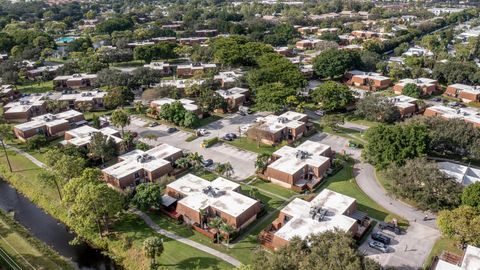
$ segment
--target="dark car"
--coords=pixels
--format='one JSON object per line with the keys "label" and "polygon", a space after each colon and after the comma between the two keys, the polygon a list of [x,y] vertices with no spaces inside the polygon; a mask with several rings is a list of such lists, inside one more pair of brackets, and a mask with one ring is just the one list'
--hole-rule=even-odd
{"label": "dark car", "polygon": [[236,139],[237,137],[238,136],[234,133],[227,133],[226,136],[231,137],[229,138]]}
{"label": "dark car", "polygon": [[229,137],[227,133],[226,135],[222,137],[223,140],[228,141],[233,141],[233,139],[230,135]]}
{"label": "dark car", "polygon": [[384,244],[377,241],[371,241],[367,244],[372,248],[378,250],[384,253],[388,253],[389,250],[387,245]]}
{"label": "dark car", "polygon": [[207,159],[206,161],[205,159],[203,163],[204,167],[208,167],[212,165],[213,165],[213,160],[211,159]]}
{"label": "dark car", "polygon": [[402,232],[401,228],[392,223],[388,222],[380,222],[379,224],[379,228],[382,230],[389,230],[393,232],[398,235],[402,234]]}
{"label": "dark car", "polygon": [[160,125],[156,122],[151,122],[149,125],[149,127],[154,127]]}
{"label": "dark car", "polygon": [[442,99],[438,97],[434,97],[434,98],[429,99],[434,102],[441,102],[442,100]]}
{"label": "dark car", "polygon": [[391,238],[385,235],[378,232],[377,233],[373,233],[371,236],[372,239],[382,243],[386,245],[389,245],[391,241]]}
{"label": "dark car", "polygon": [[167,129],[168,134],[169,133],[173,133],[177,131],[178,131],[178,129],[174,127],[171,127]]}

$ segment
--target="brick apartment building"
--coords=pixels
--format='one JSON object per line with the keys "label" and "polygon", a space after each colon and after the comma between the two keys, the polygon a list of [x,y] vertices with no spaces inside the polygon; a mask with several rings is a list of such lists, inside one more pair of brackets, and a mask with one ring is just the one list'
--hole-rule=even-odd
{"label": "brick apartment building", "polygon": [[[197,224],[202,228],[208,225],[208,220],[215,217],[219,217],[225,222],[237,230],[245,227],[256,220],[257,216],[261,210],[261,203],[258,201],[240,193],[240,184],[219,177],[212,181],[208,181],[192,174],[188,174],[167,185],[165,195],[175,199],[176,205],[175,211],[180,215],[187,224]],[[205,213],[203,217],[201,211]]]}
{"label": "brick apartment building", "polygon": [[472,108],[462,108],[456,109],[448,107],[441,105],[437,105],[429,107],[425,110],[423,115],[428,116],[437,116],[441,117],[445,119],[451,119],[455,118],[460,119],[466,122],[471,123],[476,127],[480,127],[480,117],[478,111]]}
{"label": "brick apartment building", "polygon": [[43,135],[48,138],[54,138],[58,137],[63,136],[66,131],[81,125],[85,124],[85,120],[83,114],[77,111],[73,110],[63,112],[56,114],[46,114],[34,117],[33,117],[31,121],[14,126],[14,133],[18,139],[22,141],[26,141],[30,138],[36,135]]}
{"label": "brick apartment building", "polygon": [[444,94],[446,96],[452,97],[460,99],[464,102],[467,103],[472,102],[476,102],[480,101],[480,88],[476,86],[472,86],[461,84],[453,84],[448,86]]}
{"label": "brick apartment building", "polygon": [[227,109],[230,111],[235,111],[246,102],[249,96],[249,89],[237,87],[235,87],[225,90],[217,90],[216,93],[226,100],[227,104]]}
{"label": "brick apartment building", "polygon": [[307,140],[297,147],[284,146],[273,153],[269,165],[264,173],[264,177],[273,183],[283,187],[300,191],[307,189],[311,189],[318,185],[325,176],[331,165],[331,158],[333,154],[330,146],[316,142]]}
{"label": "brick apartment building", "polygon": [[411,79],[407,78],[401,80],[397,83],[394,85],[393,89],[395,94],[400,95],[403,93],[403,89],[406,85],[411,84],[413,84],[422,89],[422,95],[427,96],[425,95],[430,95],[434,93],[437,90],[438,84],[437,80],[427,78],[423,78]]}
{"label": "brick apartment building", "polygon": [[203,74],[209,71],[216,69],[216,64],[209,64],[195,63],[191,63],[193,64],[183,65],[178,65],[176,71],[177,76],[180,77],[191,77],[195,75]]}
{"label": "brick apartment building", "polygon": [[100,90],[95,91],[88,91],[68,93],[62,94],[57,100],[61,102],[65,102],[70,109],[75,109],[81,111],[95,111],[104,109],[104,98],[106,95],[108,93]]}
{"label": "brick apartment building", "polygon": [[118,153],[124,152],[122,145],[124,141],[121,137],[120,132],[110,127],[106,127],[99,129],[94,128],[90,126],[85,125],[80,127],[66,131],[64,135],[64,140],[61,144],[68,145],[73,145],[77,147],[83,147],[87,148],[89,146],[94,134],[97,133],[101,133],[109,138],[107,139],[112,139],[116,144]]}
{"label": "brick apartment building", "polygon": [[7,103],[4,107],[4,112],[3,116],[6,121],[10,123],[20,123],[29,121],[33,117],[44,114],[47,112],[44,98],[46,94],[31,94],[31,95],[20,98],[20,100],[12,102]]}
{"label": "brick apartment building", "polygon": [[345,75],[346,83],[348,84],[364,90],[375,91],[384,89],[388,88],[391,84],[391,80],[387,77],[375,72],[366,72],[355,70],[351,70],[353,71],[348,71]]}
{"label": "brick apartment building", "polygon": [[135,186],[143,182],[152,181],[168,174],[173,171],[173,165],[176,160],[183,156],[182,150],[173,146],[166,144],[161,144],[147,151],[138,150],[134,150],[120,156],[118,163],[102,170],[104,180],[112,186],[123,189],[130,186]]}
{"label": "brick apartment building", "polygon": [[94,83],[97,78],[97,74],[72,74],[74,75],[62,76],[58,76],[53,79],[54,87],[56,89],[79,89],[88,88],[92,87]]}
{"label": "brick apartment building", "polygon": [[194,103],[195,101],[188,99],[184,98],[176,100],[175,99],[167,98],[162,98],[160,99],[151,101],[150,103],[150,107],[155,109],[158,112],[160,112],[162,106],[167,104],[171,104],[175,102],[180,102],[185,109],[195,114],[201,119],[203,115],[199,107],[195,104]]}

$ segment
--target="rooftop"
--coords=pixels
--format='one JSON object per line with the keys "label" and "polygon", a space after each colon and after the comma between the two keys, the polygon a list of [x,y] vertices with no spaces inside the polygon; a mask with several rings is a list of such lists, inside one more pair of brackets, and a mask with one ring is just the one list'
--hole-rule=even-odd
{"label": "rooftop", "polygon": [[236,81],[243,76],[243,74],[238,72],[232,71],[227,71],[225,72],[221,72],[217,75],[214,76],[214,80],[221,80],[225,82],[234,82]]}
{"label": "rooftop", "polygon": [[95,91],[87,91],[64,94],[63,94],[57,99],[60,101],[67,101],[71,100],[80,101],[91,101],[94,99],[99,99],[104,97],[107,93],[108,92],[97,90]]}
{"label": "rooftop", "polygon": [[472,108],[460,108],[456,109],[448,107],[441,105],[436,105],[429,107],[426,109],[431,110],[436,112],[439,114],[443,117],[448,119],[452,119],[456,118],[464,120],[471,123],[480,124],[480,116],[478,111]]}
{"label": "rooftop", "polygon": [[310,141],[308,140],[295,148],[288,146],[284,146],[272,154],[275,156],[281,157],[272,163],[267,167],[292,175],[303,169],[306,165],[318,168],[329,161],[329,158],[325,156],[326,152],[330,150],[330,146],[316,142]]}
{"label": "rooftop", "polygon": [[257,203],[257,201],[236,191],[235,191],[240,185],[234,182],[219,177],[210,182],[192,174],[188,174],[166,186],[185,195],[178,203],[182,204],[193,210],[198,211],[211,207],[219,210],[231,216],[236,217],[240,215]]}
{"label": "rooftop", "polygon": [[8,113],[26,112],[31,108],[35,106],[41,106],[44,104],[45,100],[44,101],[45,94],[34,94],[20,98],[18,101],[8,103],[8,104],[4,105],[5,112]]}
{"label": "rooftop", "polygon": [[397,85],[404,86],[405,86],[408,84],[414,84],[420,87],[428,87],[436,84],[437,82],[436,80],[427,78],[419,78],[415,79],[405,78],[407,79],[403,79],[398,82]]}
{"label": "rooftop", "polygon": [[300,120],[308,116],[297,112],[289,111],[279,116],[273,115],[269,115],[263,118],[261,123],[258,128],[263,130],[275,133],[282,130],[286,128],[292,128],[294,129],[300,127],[306,123]]}
{"label": "rooftop", "polygon": [[366,72],[357,70],[354,70],[347,72],[357,77],[366,78],[374,80],[388,80],[389,78],[380,74],[381,73],[371,72]]}
{"label": "rooftop", "polygon": [[461,90],[461,91],[475,94],[479,94],[480,92],[480,88],[477,86],[471,86],[463,84],[456,83],[458,84],[453,84],[448,86],[448,87],[452,87]]}
{"label": "rooftop", "polygon": [[175,102],[180,102],[186,110],[191,111],[193,112],[198,110],[198,106],[194,104],[194,101],[189,99],[184,98],[176,100],[175,99],[167,98],[160,98],[162,99],[155,100],[151,102],[151,104],[156,106],[160,107],[166,104],[171,104]]}
{"label": "rooftop", "polygon": [[58,76],[54,78],[54,81],[72,81],[86,79],[93,79],[97,78],[97,74],[87,74],[83,73],[85,74],[77,74],[61,76]]}
{"label": "rooftop", "polygon": [[65,141],[68,143],[77,146],[82,146],[86,145],[90,143],[94,134],[99,132],[105,135],[110,139],[114,139],[115,143],[119,143],[124,140],[117,136],[119,132],[111,127],[106,127],[99,130],[90,126],[85,125],[65,132],[74,138]]}
{"label": "rooftop", "polygon": [[249,90],[245,88],[235,87],[225,90],[217,90],[216,93],[217,93],[225,99],[231,98],[235,99],[241,97],[243,97]]}
{"label": "rooftop", "polygon": [[476,182],[480,182],[480,169],[475,168],[454,163],[450,162],[438,162],[437,164],[440,170],[452,177],[459,183],[465,186],[467,186]]}
{"label": "rooftop", "polygon": [[476,270],[480,269],[480,248],[469,245],[468,245],[465,251],[461,264],[459,265],[452,264],[448,262],[441,259],[439,260],[435,269],[436,270]]}
{"label": "rooftop", "polygon": [[295,236],[305,239],[308,235],[320,233],[337,228],[348,232],[356,222],[356,220],[343,214],[355,203],[355,199],[328,189],[324,189],[310,202],[296,198],[280,211],[292,218],[276,232],[275,236],[279,237],[288,241]]}
{"label": "rooftop", "polygon": [[83,115],[79,112],[74,110],[71,110],[63,112],[57,114],[53,114],[49,113],[39,116],[33,117],[31,121],[14,126],[19,130],[25,131],[38,128],[45,126],[51,127],[70,122],[68,120],[76,116]]}

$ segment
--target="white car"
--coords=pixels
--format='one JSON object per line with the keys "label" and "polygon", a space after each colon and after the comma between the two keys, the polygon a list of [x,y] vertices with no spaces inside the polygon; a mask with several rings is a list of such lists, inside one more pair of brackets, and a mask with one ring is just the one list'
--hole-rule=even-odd
{"label": "white car", "polygon": [[257,117],[254,122],[257,123],[265,121],[264,120],[264,118],[262,117]]}

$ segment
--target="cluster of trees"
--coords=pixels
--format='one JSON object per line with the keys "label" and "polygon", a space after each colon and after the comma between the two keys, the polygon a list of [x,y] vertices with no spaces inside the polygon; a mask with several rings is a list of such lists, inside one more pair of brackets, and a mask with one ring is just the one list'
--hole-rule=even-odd
{"label": "cluster of trees", "polygon": [[181,126],[190,128],[194,127],[198,120],[198,116],[194,113],[186,110],[180,102],[172,102],[174,103],[162,105],[159,114],[158,112],[158,117],[171,123]]}
{"label": "cluster of trees", "polygon": [[478,246],[480,245],[480,184],[478,182],[464,188],[461,198],[461,206],[451,210],[444,210],[439,213],[437,223],[442,234],[459,242],[463,246],[467,244]]}
{"label": "cluster of trees", "polygon": [[321,105],[322,109],[329,111],[332,111],[345,109],[355,101],[355,98],[349,88],[345,85],[337,82],[332,81],[328,81],[321,84],[315,89],[311,93],[312,100]]}
{"label": "cluster of trees", "polygon": [[322,269],[348,269],[365,270],[384,269],[378,263],[360,254],[356,247],[354,239],[350,235],[338,230],[334,230],[319,234],[313,234],[302,240],[298,237],[293,238],[289,241],[289,245],[283,247],[272,253],[262,249],[256,252],[254,256],[254,261],[252,265],[252,269],[257,270],[266,270],[287,269],[291,270]]}
{"label": "cluster of trees", "polygon": [[334,48],[323,51],[314,60],[313,68],[317,76],[324,78],[332,78],[336,77],[341,76],[347,71],[355,67],[359,66],[360,61],[361,61],[358,53],[354,51],[345,50],[341,50]]}
{"label": "cluster of trees", "polygon": [[257,58],[264,54],[274,52],[272,46],[259,42],[255,42],[244,36],[233,36],[229,37],[223,37],[217,38],[209,45],[211,52],[206,52],[212,55],[214,60],[222,65],[231,66],[253,66],[257,64]]}
{"label": "cluster of trees", "polygon": [[172,59],[177,57],[175,50],[177,44],[169,43],[159,43],[159,44],[139,46],[135,47],[133,55],[134,55],[134,59],[138,60],[142,60],[148,63],[155,59]]}
{"label": "cluster of trees", "polygon": [[384,123],[393,123],[400,119],[401,115],[399,109],[395,105],[393,101],[387,97],[379,95],[370,94],[359,100],[356,104],[356,109],[354,112],[355,115],[370,121],[374,121]]}
{"label": "cluster of trees", "polygon": [[457,182],[451,177],[440,170],[435,162],[426,160],[421,158],[414,158],[406,161],[403,166],[395,165],[389,166],[384,173],[388,190],[395,195],[415,202],[417,207],[424,210],[428,210],[436,212],[445,209],[451,209],[460,206],[462,190],[462,185]]}

